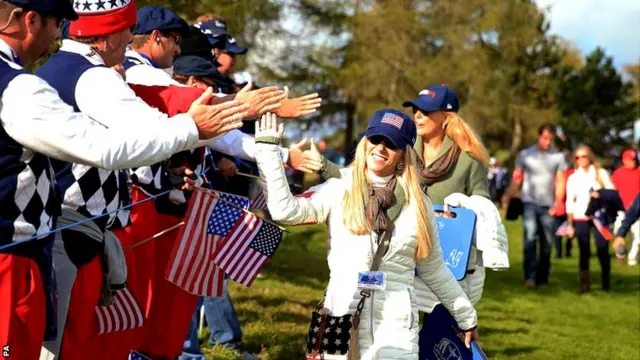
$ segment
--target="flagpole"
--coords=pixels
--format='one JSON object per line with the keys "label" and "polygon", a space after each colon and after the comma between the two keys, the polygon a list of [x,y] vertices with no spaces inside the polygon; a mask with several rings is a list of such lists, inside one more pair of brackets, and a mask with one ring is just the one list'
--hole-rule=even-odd
{"label": "flagpole", "polygon": [[251,214],[257,217],[263,221],[277,227],[278,228],[282,231],[284,232],[288,232],[288,230],[278,224],[274,222],[264,218],[255,213],[235,204],[234,203],[224,199],[222,197],[218,196],[216,191],[210,189],[199,187],[197,187],[201,190],[203,190],[207,192],[212,193],[217,197],[217,199],[222,201],[228,204],[233,207],[243,211],[243,212]]}
{"label": "flagpole", "polygon": [[260,177],[258,176],[244,173],[238,172],[237,175],[250,178],[258,180],[260,180]]}
{"label": "flagpole", "polygon": [[185,224],[185,222],[183,221],[179,223],[154,235],[129,247],[125,249],[124,250],[124,251],[128,251],[151,241],[167,233],[176,229]]}

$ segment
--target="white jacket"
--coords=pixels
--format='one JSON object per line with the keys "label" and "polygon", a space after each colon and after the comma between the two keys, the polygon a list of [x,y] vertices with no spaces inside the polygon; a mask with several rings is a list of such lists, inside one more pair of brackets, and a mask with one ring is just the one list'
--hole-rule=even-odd
{"label": "white jacket", "polygon": [[[384,257],[379,271],[386,272],[387,282],[385,291],[376,291],[365,303],[359,327],[360,359],[418,359],[418,311],[414,299],[414,268],[418,268],[422,279],[433,291],[454,316],[461,328],[470,329],[476,326],[477,320],[474,308],[444,263],[437,236],[434,236],[433,250],[427,259],[416,262],[417,234],[416,212],[406,205],[396,221],[388,252]],[[342,179],[331,179],[316,188],[309,197],[293,197],[290,193],[277,145],[257,144],[256,160],[262,176],[266,183],[268,208],[274,220],[291,225],[314,223],[326,223],[328,227],[330,246],[328,257],[330,277],[324,304],[333,316],[341,316],[348,313],[353,314],[361,297],[357,285],[358,272],[369,270],[375,251],[373,235],[357,236],[348,231],[343,224],[342,203],[344,193],[350,188],[351,174],[348,170]],[[425,202],[429,204],[430,220],[435,224],[434,212],[426,195]]]}
{"label": "white jacket", "polygon": [[[445,198],[444,203],[450,206],[467,208],[473,210],[477,217],[475,232],[469,262],[467,269],[469,273],[459,283],[474,306],[481,299],[485,278],[485,266],[497,270],[505,270],[509,268],[508,247],[507,235],[498,210],[490,200],[481,196],[469,196],[459,193],[455,193]],[[416,291],[416,302],[421,311],[430,313],[439,302],[436,297],[419,277],[416,277],[415,287]]]}
{"label": "white jacket", "polygon": [[616,189],[607,171],[601,168],[598,171],[600,178],[600,183],[596,179],[596,167],[592,164],[586,172],[583,168],[578,168],[567,178],[566,195],[566,210],[567,214],[572,214],[575,220],[585,220],[589,218],[585,214],[591,199],[590,192],[592,190],[596,191],[602,189]]}

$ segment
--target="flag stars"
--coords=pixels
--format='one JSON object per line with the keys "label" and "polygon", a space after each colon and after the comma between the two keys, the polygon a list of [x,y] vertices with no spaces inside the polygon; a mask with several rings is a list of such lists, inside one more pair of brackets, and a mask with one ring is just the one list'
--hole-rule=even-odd
{"label": "flag stars", "polygon": [[83,11],[85,10],[89,10],[89,11],[91,10],[91,6],[92,4],[87,1],[86,1],[82,4],[83,6]]}
{"label": "flag stars", "polygon": [[101,0],[99,0],[96,2],[97,10],[101,10],[100,9],[106,10],[105,6],[105,2]]}

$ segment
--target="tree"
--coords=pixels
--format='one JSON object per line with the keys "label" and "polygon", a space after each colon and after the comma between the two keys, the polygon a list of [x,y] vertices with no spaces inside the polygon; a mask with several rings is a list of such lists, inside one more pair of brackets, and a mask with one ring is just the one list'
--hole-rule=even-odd
{"label": "tree", "polygon": [[632,142],[633,124],[637,117],[637,111],[638,101],[632,99],[631,93],[634,85],[630,82],[625,82],[614,66],[612,58],[607,56],[602,48],[598,48],[586,57],[584,67],[579,70],[568,69],[563,77],[558,93],[558,104],[561,110],[561,124],[573,148],[582,143],[589,145],[597,155],[603,156],[618,153],[622,147],[628,146]]}
{"label": "tree", "polygon": [[[333,119],[333,123],[344,128],[347,141],[364,127],[366,118],[374,111],[382,107],[400,108],[403,101],[415,97],[427,84],[446,83],[457,91],[462,101],[462,114],[483,137],[492,149],[509,147],[517,151],[523,140],[531,140],[538,124],[556,118],[554,74],[564,55],[565,48],[558,39],[548,34],[548,24],[544,15],[531,0],[370,0],[366,1],[342,0],[325,1],[304,0],[295,5],[301,20],[314,40],[303,46],[288,47],[289,64],[268,65],[263,68],[265,74],[281,82],[304,81],[306,89],[315,85],[307,80],[318,81],[315,86],[329,102],[329,112],[320,114],[319,119]],[[293,33],[295,43],[307,33]]]}
{"label": "tree", "polygon": [[261,57],[265,51],[265,44],[260,39],[277,37],[281,32],[280,20],[282,16],[283,2],[274,0],[217,0],[209,1],[187,0],[163,0],[157,1],[141,0],[136,2],[138,8],[150,5],[163,6],[177,13],[190,23],[194,22],[197,17],[204,14],[212,14],[224,18],[227,23],[230,34],[236,38],[238,43],[250,49],[248,55],[239,57],[238,69],[242,69],[251,61],[246,58]]}

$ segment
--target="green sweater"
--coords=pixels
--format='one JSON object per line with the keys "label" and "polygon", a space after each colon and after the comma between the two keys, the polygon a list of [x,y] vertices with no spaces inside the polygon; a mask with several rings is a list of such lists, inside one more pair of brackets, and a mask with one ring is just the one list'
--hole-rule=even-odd
{"label": "green sweater", "polygon": [[[481,196],[489,198],[488,179],[487,174],[488,170],[481,162],[475,159],[465,152],[461,152],[453,170],[438,181],[427,188],[427,194],[434,204],[443,204],[445,197],[453,193],[462,193],[468,196],[475,195]],[[324,159],[325,169],[322,175],[325,178],[340,177],[339,166]],[[439,158],[444,155],[449,148],[453,145],[453,141],[446,136],[437,157]],[[415,149],[421,159],[423,155],[423,144],[422,140],[419,136],[416,142]]]}

